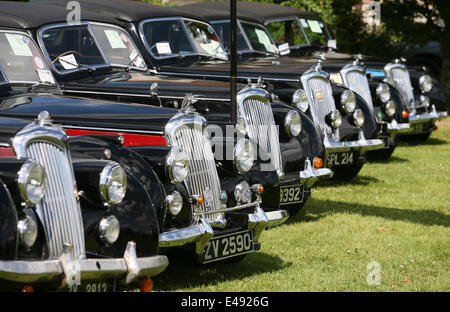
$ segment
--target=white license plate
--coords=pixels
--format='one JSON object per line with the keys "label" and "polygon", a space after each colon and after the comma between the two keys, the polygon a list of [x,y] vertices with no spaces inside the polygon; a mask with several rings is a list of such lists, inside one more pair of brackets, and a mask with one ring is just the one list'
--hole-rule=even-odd
{"label": "white license plate", "polygon": [[248,230],[240,232],[229,234],[212,238],[208,243],[205,249],[204,253],[204,257],[201,263],[206,263],[220,260],[252,252],[254,251],[253,236],[253,232]]}
{"label": "white license plate", "polygon": [[287,186],[281,186],[280,189],[280,205],[290,204],[295,203],[299,203],[303,201],[304,190],[302,185],[291,185]]}
{"label": "white license plate", "polygon": [[351,152],[346,152],[334,153],[327,155],[327,164],[326,162],[327,167],[337,166],[348,165],[354,164],[356,158],[353,152],[349,151]]}

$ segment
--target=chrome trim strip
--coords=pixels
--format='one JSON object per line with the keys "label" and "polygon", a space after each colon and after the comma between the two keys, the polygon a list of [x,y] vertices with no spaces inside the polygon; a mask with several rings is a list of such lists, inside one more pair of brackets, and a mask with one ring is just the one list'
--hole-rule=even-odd
{"label": "chrome trim strip", "polygon": [[121,129],[109,128],[89,127],[80,126],[66,125],[61,125],[61,127],[70,129],[91,130],[99,131],[118,132],[134,133],[145,134],[158,135],[163,136],[165,132],[161,131],[155,131],[137,130]]}
{"label": "chrome trim strip", "polygon": [[[230,77],[226,75],[216,75],[200,73],[195,74],[185,73],[171,72],[165,71],[161,71],[156,73],[163,75],[175,76],[179,76],[186,77],[186,76],[199,78],[199,76],[207,78],[225,78],[229,79]],[[299,82],[299,79],[280,78],[276,78],[264,77],[264,81],[274,81],[278,82],[282,81],[293,82]],[[256,80],[260,78],[259,76],[241,76],[238,74],[237,78],[242,80],[246,80],[246,81],[250,79],[252,80]]]}

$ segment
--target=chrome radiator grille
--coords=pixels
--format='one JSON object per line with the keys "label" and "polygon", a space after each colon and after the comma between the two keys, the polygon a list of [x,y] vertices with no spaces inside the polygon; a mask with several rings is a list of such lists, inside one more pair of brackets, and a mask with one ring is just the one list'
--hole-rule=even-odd
{"label": "chrome radiator grille", "polygon": [[46,186],[43,199],[36,207],[37,213],[43,224],[46,235],[50,258],[56,258],[62,254],[64,243],[71,243],[72,247],[72,256],[76,259],[85,258],[85,245],[83,224],[80,207],[75,196],[74,180],[74,176],[68,152],[47,141],[33,141],[27,147],[27,153],[29,157],[40,162],[46,170]]}
{"label": "chrome radiator grille", "polygon": [[369,85],[368,80],[364,72],[357,70],[348,70],[344,75],[343,80],[345,86],[359,95],[367,102],[373,113],[373,103]]}
{"label": "chrome radiator grille", "polygon": [[310,108],[313,119],[316,124],[320,127],[322,131],[325,130],[328,132],[331,132],[331,128],[327,125],[326,120],[326,116],[332,111],[336,109],[332,91],[331,85],[328,79],[323,75],[318,73],[317,75],[310,75],[305,79],[302,78],[303,86],[308,96],[310,104]]}
{"label": "chrome radiator grille", "polygon": [[271,162],[277,172],[283,172],[278,130],[274,119],[271,104],[254,98],[248,98],[243,100],[241,113],[245,120],[249,138],[258,143],[259,147],[269,154]]}
{"label": "chrome radiator grille", "polygon": [[[172,134],[169,141],[174,146],[180,147],[189,154],[189,174],[185,181],[190,196],[199,195],[203,196],[204,200],[199,212],[211,212],[222,208],[222,204],[220,198],[221,188],[213,153],[210,141],[200,130],[189,126],[181,126]],[[215,220],[224,219],[222,213],[204,215],[206,219]]]}
{"label": "chrome radiator grille", "polygon": [[409,73],[406,66],[400,63],[390,63],[385,66],[384,70],[386,75],[394,80],[395,86],[399,91],[402,96],[406,102],[409,108],[414,108],[415,103],[414,99],[414,95]]}

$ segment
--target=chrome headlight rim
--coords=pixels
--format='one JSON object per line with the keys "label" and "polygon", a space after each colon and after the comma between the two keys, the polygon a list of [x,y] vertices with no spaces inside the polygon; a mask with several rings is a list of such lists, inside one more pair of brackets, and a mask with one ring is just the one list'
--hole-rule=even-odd
{"label": "chrome headlight rim", "polygon": [[247,134],[246,123],[244,117],[238,115],[236,125],[236,129],[238,133],[244,136]]}
{"label": "chrome headlight rim", "polygon": [[166,199],[167,205],[168,210],[171,215],[176,216],[180,213],[183,207],[183,198],[180,192],[176,191],[173,191],[173,192],[168,195],[167,195]]}
{"label": "chrome headlight rim", "polygon": [[339,110],[333,110],[327,115],[328,123],[332,128],[337,129],[341,126],[342,122],[342,116]]}
{"label": "chrome headlight rim", "polygon": [[28,249],[32,247],[35,243],[37,239],[38,233],[38,226],[36,222],[32,217],[28,216],[25,216],[27,217],[17,222],[17,230],[20,241],[23,246]]}
{"label": "chrome headlight rim", "polygon": [[111,245],[115,243],[119,237],[120,233],[120,223],[118,219],[118,218],[113,215],[108,215],[110,216],[103,217],[99,223],[99,235],[100,239],[104,244]]}
{"label": "chrome headlight rim", "polygon": [[294,137],[298,136],[301,132],[302,128],[302,122],[300,114],[296,111],[292,110],[287,113],[287,114],[285,118],[285,128],[287,133],[290,137]]}
{"label": "chrome headlight rim", "polygon": [[387,103],[391,98],[390,89],[387,83],[379,83],[376,89],[376,93],[379,100],[383,103]]}
{"label": "chrome headlight rim", "polygon": [[365,118],[364,115],[363,111],[360,109],[355,109],[355,110],[352,115],[352,118],[355,126],[358,127],[362,127],[364,123]]}
{"label": "chrome headlight rim", "polygon": [[[24,163],[18,173],[18,183],[20,195],[27,205],[33,207],[37,205],[42,199],[44,195],[45,189],[45,178],[46,176],[45,169],[39,162],[29,159],[24,162]],[[29,185],[33,187],[30,193]]]}
{"label": "chrome headlight rim", "polygon": [[351,113],[356,109],[356,96],[354,92],[350,90],[345,90],[341,95],[341,106],[342,108],[345,112],[350,114]]}
{"label": "chrome headlight rim", "polygon": [[181,183],[185,180],[189,173],[189,155],[182,148],[174,146],[170,151],[167,157],[166,162],[166,167],[168,175],[170,180],[173,184],[177,183]]}
{"label": "chrome headlight rim", "polygon": [[394,115],[396,111],[396,105],[394,101],[393,100],[389,100],[386,104],[384,110],[386,116],[390,117],[394,116]]}
{"label": "chrome headlight rim", "polygon": [[[116,205],[121,203],[126,195],[127,185],[127,179],[125,170],[118,163],[114,162],[108,162],[105,166],[100,174],[99,188],[101,197],[105,204],[111,206]],[[115,190],[119,190],[119,194],[115,194]]]}
{"label": "chrome headlight rim", "polygon": [[[234,164],[236,168],[240,174],[250,171],[253,166],[255,159],[254,147],[252,143],[247,139],[243,138],[238,141],[235,147],[234,152]],[[249,159],[243,160],[244,157]],[[244,163],[246,161],[249,163]]]}
{"label": "chrome headlight rim", "polygon": [[308,110],[309,106],[308,96],[307,96],[306,92],[302,89],[297,89],[294,93],[292,97],[292,105],[297,108],[301,110],[302,112],[306,112]]}
{"label": "chrome headlight rim", "polygon": [[419,86],[422,93],[426,93],[431,91],[433,87],[433,84],[431,76],[427,74],[423,74],[419,79]]}

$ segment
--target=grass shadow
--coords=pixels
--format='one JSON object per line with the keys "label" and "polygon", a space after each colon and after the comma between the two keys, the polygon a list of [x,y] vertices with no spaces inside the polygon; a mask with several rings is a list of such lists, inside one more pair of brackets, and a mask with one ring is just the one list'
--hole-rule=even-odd
{"label": "grass shadow", "polygon": [[421,145],[427,146],[444,145],[449,143],[445,140],[443,140],[436,138],[432,137],[427,139],[426,141],[415,140],[412,138],[404,137],[403,136],[399,142],[398,146],[423,146]]}
{"label": "grass shadow", "polygon": [[347,185],[351,184],[352,185],[366,185],[379,182],[379,181],[376,177],[358,174],[357,176],[350,180],[336,180],[332,179],[321,181],[315,184],[314,187],[338,187]]}
{"label": "grass shadow", "polygon": [[155,283],[155,291],[174,291],[179,289],[215,285],[222,282],[231,281],[240,281],[246,277],[258,274],[274,272],[291,266],[292,262],[285,262],[281,258],[257,251],[246,256],[242,261],[233,263],[222,261],[211,263],[205,265],[195,264],[193,260],[193,251],[178,249],[167,253],[170,263],[167,269],[162,273],[152,278]]}
{"label": "grass shadow", "polygon": [[338,201],[322,200],[310,198],[307,203],[304,212],[296,215],[287,222],[288,223],[315,222],[330,214],[339,213],[358,214],[362,216],[371,216],[380,217],[392,221],[402,221],[429,226],[439,225],[438,226],[450,227],[450,216],[437,211],[424,209],[424,210],[401,209],[356,203],[350,203]]}
{"label": "grass shadow", "polygon": [[404,158],[402,158],[395,156],[391,156],[390,158],[386,159],[372,159],[372,158],[368,161],[371,163],[400,163],[409,162],[409,160]]}

